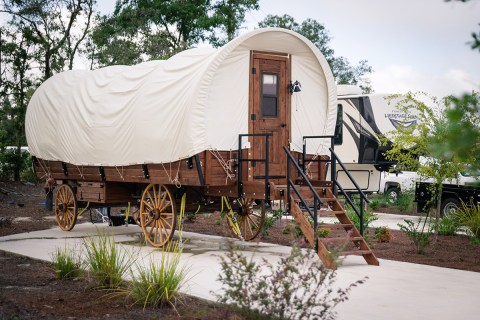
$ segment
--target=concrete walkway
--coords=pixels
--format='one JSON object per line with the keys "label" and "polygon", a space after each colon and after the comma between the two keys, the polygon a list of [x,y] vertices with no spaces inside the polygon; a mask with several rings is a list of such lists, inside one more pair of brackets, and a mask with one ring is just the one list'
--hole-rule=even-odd
{"label": "concrete walkway", "polygon": [[[385,260],[380,259],[380,267],[367,265],[362,257],[348,256],[338,270],[336,286],[344,288],[350,284],[367,276],[369,280],[351,291],[350,299],[337,307],[338,319],[350,320],[363,319],[375,320],[392,319],[423,319],[445,320],[456,319],[478,319],[478,298],[480,294],[480,273],[464,271]],[[104,224],[81,223],[69,232],[62,231],[58,228],[8,236],[0,238],[0,249],[42,260],[51,261],[53,252],[58,248],[81,248],[84,238],[88,236],[97,236],[100,231],[115,235],[115,240],[121,248],[138,251],[139,255],[138,263],[146,265],[150,258],[159,259],[162,251],[141,244],[143,234],[138,226],[131,225],[127,227],[109,227]],[[185,293],[207,299],[215,300],[213,293],[219,293],[222,285],[216,280],[221,270],[219,257],[225,253],[227,243],[225,238],[187,232],[183,232],[183,239],[187,239],[181,262],[189,267],[189,280],[183,289]],[[274,263],[291,252],[289,247],[263,243],[238,243],[245,255],[257,261],[263,258]],[[403,221],[404,216],[395,217],[388,215],[384,219],[380,218],[375,224],[393,227],[397,223]]]}

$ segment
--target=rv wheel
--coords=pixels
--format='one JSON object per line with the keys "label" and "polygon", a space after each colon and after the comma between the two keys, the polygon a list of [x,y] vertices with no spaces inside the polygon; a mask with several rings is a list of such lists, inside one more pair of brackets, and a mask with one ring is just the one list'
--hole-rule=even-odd
{"label": "rv wheel", "polygon": [[400,190],[398,188],[394,187],[387,189],[387,194],[389,202],[392,203],[396,203],[398,200],[400,194]]}
{"label": "rv wheel", "polygon": [[442,201],[441,206],[440,212],[442,217],[446,217],[451,216],[457,212],[457,211],[460,207],[460,203],[458,199],[457,198],[449,197]]}

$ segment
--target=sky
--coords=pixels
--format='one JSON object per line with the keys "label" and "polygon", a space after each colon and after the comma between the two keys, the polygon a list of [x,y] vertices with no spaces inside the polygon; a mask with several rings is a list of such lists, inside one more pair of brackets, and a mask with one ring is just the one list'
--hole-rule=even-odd
{"label": "sky", "polygon": [[[466,3],[456,1],[448,2],[441,0],[260,0],[260,10],[247,13],[247,20],[241,33],[251,31],[269,14],[282,15],[287,13],[300,22],[308,18],[314,19],[323,24],[329,32],[331,38],[330,47],[335,50],[335,55],[346,57],[354,66],[361,60],[367,60],[374,71],[370,76],[373,88],[378,93],[399,93],[423,91],[438,97],[480,90],[480,51],[471,49],[467,43],[471,38],[471,32],[480,32],[480,0],[471,0]],[[115,0],[98,0],[98,8],[105,13],[113,12]]]}

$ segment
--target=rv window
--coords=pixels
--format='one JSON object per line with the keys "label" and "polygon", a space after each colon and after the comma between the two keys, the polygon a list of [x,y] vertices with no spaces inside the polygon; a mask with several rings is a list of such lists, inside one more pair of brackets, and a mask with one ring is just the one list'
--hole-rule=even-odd
{"label": "rv window", "polygon": [[278,117],[278,87],[277,74],[263,74],[262,77],[262,116],[267,117]]}
{"label": "rv window", "polygon": [[338,104],[337,109],[337,118],[335,127],[334,140],[334,144],[337,145],[342,145],[343,143],[343,108],[342,104]]}

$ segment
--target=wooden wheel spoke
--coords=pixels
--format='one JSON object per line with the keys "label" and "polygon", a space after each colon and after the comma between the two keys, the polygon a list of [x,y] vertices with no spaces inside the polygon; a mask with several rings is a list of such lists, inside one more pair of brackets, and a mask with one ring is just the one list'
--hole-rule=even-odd
{"label": "wooden wheel spoke", "polygon": [[170,206],[171,206],[171,203],[168,201],[166,201],[165,205],[160,208],[159,211],[163,214],[166,209]]}
{"label": "wooden wheel spoke", "polygon": [[[165,192],[164,192],[158,205],[158,208],[165,208],[164,204],[165,204],[166,200],[168,194]],[[161,212],[165,209],[160,209],[160,213]],[[169,205],[167,204],[166,204],[167,207]]]}
{"label": "wooden wheel spoke", "polygon": [[168,226],[171,231],[172,227],[172,223],[169,222],[168,219],[164,218],[160,220],[162,221],[162,223],[165,227],[165,225],[169,225]]}
{"label": "wooden wheel spoke", "polygon": [[155,208],[149,203],[151,202],[145,201],[141,202],[149,209],[149,211],[153,210]]}
{"label": "wooden wheel spoke", "polygon": [[148,238],[151,239],[152,239],[152,236],[155,226],[151,226],[149,230]]}

